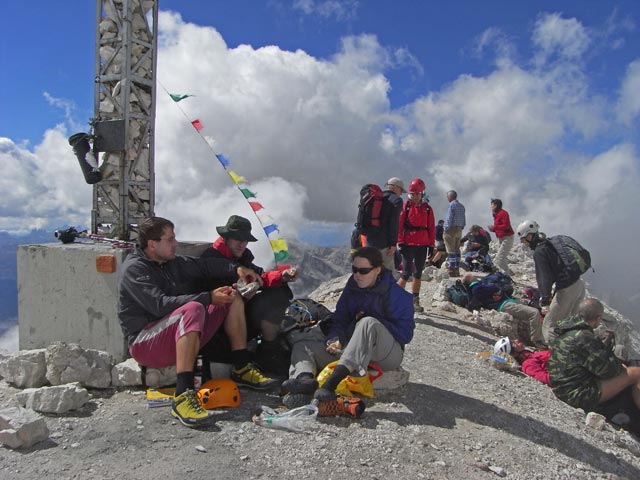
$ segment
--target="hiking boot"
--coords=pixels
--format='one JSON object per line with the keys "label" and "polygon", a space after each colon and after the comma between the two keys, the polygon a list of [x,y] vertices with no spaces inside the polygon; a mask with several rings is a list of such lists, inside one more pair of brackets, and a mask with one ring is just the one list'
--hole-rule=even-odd
{"label": "hiking boot", "polygon": [[283,403],[288,409],[292,409],[311,404],[313,400],[313,396],[311,394],[295,393],[287,393],[283,398]]}
{"label": "hiking boot", "polygon": [[353,418],[360,418],[365,410],[365,404],[362,399],[355,397],[349,397],[339,396],[331,401],[320,401],[318,404],[318,417],[335,416],[345,416]]}
{"label": "hiking boot", "polygon": [[420,313],[424,312],[424,309],[421,305],[420,307],[419,298],[420,297],[414,296],[413,299],[414,312],[416,313]]}
{"label": "hiking boot", "polygon": [[207,412],[202,406],[194,390],[187,390],[173,399],[172,402],[171,415],[179,420],[184,425],[188,427],[197,427],[209,423],[211,420]]}
{"label": "hiking boot", "polygon": [[300,378],[292,378],[287,380],[282,383],[282,392],[286,394],[290,393],[293,394],[303,394],[312,395],[318,388],[318,383],[316,379],[312,377],[304,377]]}
{"label": "hiking boot", "polygon": [[247,363],[244,367],[237,369],[233,368],[231,372],[231,379],[237,383],[239,387],[244,387],[256,390],[267,390],[275,387],[278,383],[278,381],[267,376],[260,370],[258,366],[253,363]]}
{"label": "hiking boot", "polygon": [[332,401],[336,399],[337,395],[336,393],[324,388],[320,388],[316,390],[314,394],[314,398],[320,402]]}

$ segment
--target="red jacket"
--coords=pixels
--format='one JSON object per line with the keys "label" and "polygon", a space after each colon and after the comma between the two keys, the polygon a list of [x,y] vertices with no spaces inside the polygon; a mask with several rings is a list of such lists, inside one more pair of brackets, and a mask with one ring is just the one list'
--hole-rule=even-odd
{"label": "red jacket", "polygon": [[404,205],[400,215],[398,235],[398,243],[413,246],[429,246],[433,247],[435,244],[435,223],[433,210],[427,202],[422,202],[418,204],[413,203],[411,200],[407,200]]}
{"label": "red jacket", "polygon": [[[262,271],[262,269],[253,265],[253,256],[248,248],[246,249],[241,259],[237,259],[241,265],[246,266],[255,270],[259,273],[264,283],[263,288],[280,286],[285,283],[282,278],[282,271],[288,269],[290,265],[279,265],[277,270],[266,271]],[[226,245],[222,237],[218,237],[212,245],[212,249],[218,252],[223,257],[232,260],[234,260],[232,253]]]}
{"label": "red jacket", "polygon": [[544,384],[550,385],[549,374],[546,366],[551,354],[550,350],[540,350],[542,351],[530,352],[526,352],[525,355],[526,359],[522,362],[521,369],[523,373],[536,379]]}
{"label": "red jacket", "polygon": [[509,237],[514,235],[514,231],[511,226],[508,211],[501,209],[493,214],[494,220],[494,232],[497,238]]}

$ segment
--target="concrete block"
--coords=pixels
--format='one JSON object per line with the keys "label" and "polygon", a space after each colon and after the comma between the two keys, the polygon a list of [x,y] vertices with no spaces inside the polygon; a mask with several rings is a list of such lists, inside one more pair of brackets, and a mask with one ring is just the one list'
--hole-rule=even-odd
{"label": "concrete block", "polygon": [[141,369],[138,363],[132,358],[130,358],[114,366],[111,371],[111,382],[113,386],[134,386],[142,384],[142,378]]}
{"label": "concrete block", "polygon": [[67,344],[63,342],[55,342],[46,349],[47,372],[46,377],[52,385],[60,385],[79,381],[83,385],[95,388],[108,388],[111,384],[111,369],[113,365],[113,358],[108,353],[95,350],[83,350],[78,344]]}
{"label": "concrete block", "polygon": [[11,407],[0,410],[0,443],[10,448],[28,448],[35,444],[48,438],[49,434],[49,430],[43,417],[35,412],[21,407]]}
{"label": "concrete block", "polygon": [[67,244],[21,245],[17,250],[19,345],[20,350],[46,347],[56,340],[78,344],[85,348],[91,348],[108,352],[119,360],[127,358],[127,346],[118,321],[116,312],[117,288],[116,275],[112,273],[101,273],[96,271],[96,257],[103,254],[115,255],[118,269],[129,250],[115,249],[108,244],[71,243]]}
{"label": "concrete block", "polygon": [[26,389],[21,392],[16,393],[16,398],[20,405],[39,412],[61,414],[82,407],[90,398],[89,392],[78,383],[69,384],[49,387],[44,387],[37,389]]}
{"label": "concrete block", "polygon": [[410,375],[408,371],[401,367],[397,368],[399,369],[384,371],[381,377],[373,382],[374,390],[392,390],[403,386],[408,383]]}
{"label": "concrete block", "polygon": [[[128,347],[117,317],[117,274],[96,271],[97,258],[104,255],[115,258],[115,273],[120,267],[131,249],[117,249],[106,243],[77,243],[66,244],[20,245],[17,250],[19,345],[20,350],[45,348],[55,341],[78,344],[85,349],[93,349],[108,352],[119,362],[128,358]],[[210,244],[202,242],[188,242],[179,244],[178,254],[198,256]]]}
{"label": "concrete block", "polygon": [[33,350],[20,351],[3,357],[0,361],[0,375],[9,383],[19,388],[36,388],[47,385],[46,372],[45,349],[35,349]]}

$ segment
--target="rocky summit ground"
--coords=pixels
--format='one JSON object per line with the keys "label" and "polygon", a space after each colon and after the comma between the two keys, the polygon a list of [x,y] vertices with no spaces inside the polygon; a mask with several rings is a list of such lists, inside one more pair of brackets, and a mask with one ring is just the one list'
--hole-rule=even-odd
{"label": "rocky summit ground", "polygon": [[[409,383],[394,391],[377,391],[375,399],[366,399],[367,409],[360,421],[341,417],[317,419],[303,434],[274,430],[253,424],[250,419],[256,406],[280,404],[280,397],[244,391],[241,407],[216,412],[216,423],[206,431],[186,429],[170,417],[168,408],[147,408],[142,390],[92,391],[94,398],[80,410],[63,416],[46,416],[51,435],[48,440],[26,450],[0,449],[0,479],[72,478],[117,479],[199,478],[236,479],[421,479],[489,479],[500,477],[511,479],[640,479],[640,447],[632,437],[609,426],[599,431],[585,425],[584,413],[557,401],[549,388],[528,377],[498,370],[475,355],[490,349],[498,337],[465,314],[431,309],[416,316],[417,325],[414,339],[407,348],[403,367],[411,373]],[[0,383],[0,407],[15,405],[14,389],[4,382]],[[424,282],[422,303],[428,307],[439,282]],[[328,302],[336,296],[329,286],[325,291]]]}

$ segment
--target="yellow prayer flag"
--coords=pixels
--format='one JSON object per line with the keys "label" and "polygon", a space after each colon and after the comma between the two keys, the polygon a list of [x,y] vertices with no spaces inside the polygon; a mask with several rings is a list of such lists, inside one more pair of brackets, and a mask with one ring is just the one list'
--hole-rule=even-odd
{"label": "yellow prayer flag", "polygon": [[285,240],[281,238],[274,240],[270,240],[270,243],[273,251],[284,251],[288,250]]}
{"label": "yellow prayer flag", "polygon": [[230,176],[235,184],[238,184],[242,182],[246,182],[246,179],[242,176],[232,171],[228,171],[229,176]]}

